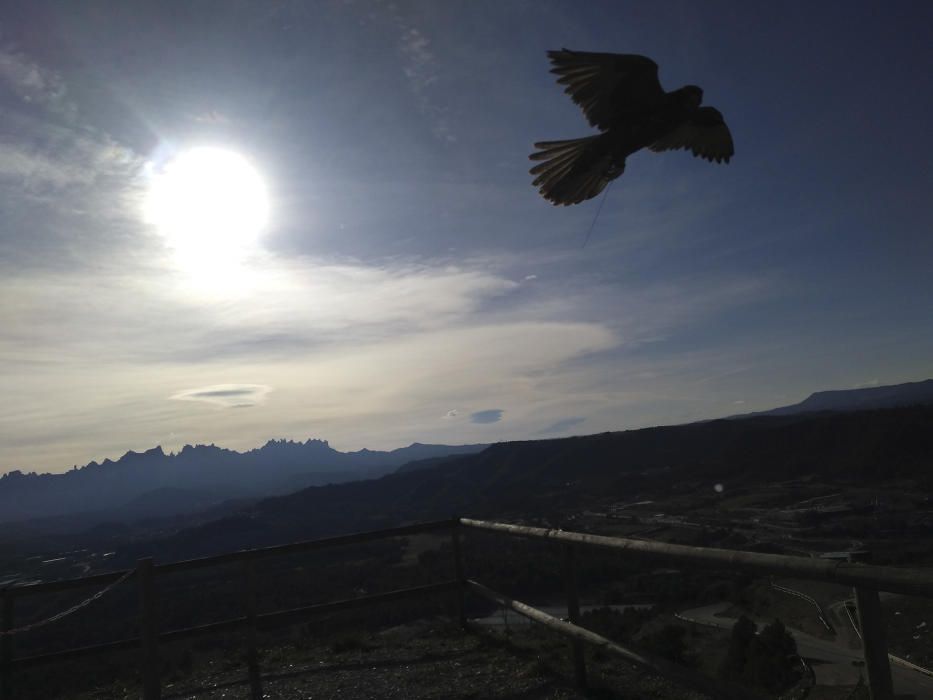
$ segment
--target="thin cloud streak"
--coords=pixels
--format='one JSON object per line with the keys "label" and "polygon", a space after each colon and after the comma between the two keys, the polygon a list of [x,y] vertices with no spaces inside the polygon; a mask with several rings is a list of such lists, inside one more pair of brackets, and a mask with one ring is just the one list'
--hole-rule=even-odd
{"label": "thin cloud streak", "polygon": [[[186,290],[185,279],[166,266],[103,271],[89,278],[85,274],[12,276],[0,281],[0,288],[12,302],[0,309],[0,320],[6,331],[0,345],[7,353],[39,360],[47,350],[57,358],[166,361],[195,360],[210,362],[229,357],[255,357],[305,354],[309,348],[355,341],[365,343],[403,333],[450,327],[480,311],[485,301],[512,292],[516,283],[485,271],[461,266],[397,265],[374,266],[318,263],[293,264],[272,259],[252,270],[251,279],[228,295],[196,297]],[[152,344],[153,333],[172,342]],[[89,327],[97,330],[92,334],[81,332]]]}
{"label": "thin cloud streak", "polygon": [[435,137],[444,142],[452,144],[457,142],[457,137],[452,131],[445,116],[445,110],[432,95],[432,89],[439,79],[435,56],[430,47],[431,42],[420,29],[405,19],[394,4],[389,4],[388,9],[391,19],[401,34],[398,44],[401,53],[405,59],[403,70],[422,113],[431,120],[433,133]]}
{"label": "thin cloud streak", "polygon": [[556,434],[565,433],[585,422],[586,418],[582,417],[572,417],[559,420],[540,431],[541,434]]}

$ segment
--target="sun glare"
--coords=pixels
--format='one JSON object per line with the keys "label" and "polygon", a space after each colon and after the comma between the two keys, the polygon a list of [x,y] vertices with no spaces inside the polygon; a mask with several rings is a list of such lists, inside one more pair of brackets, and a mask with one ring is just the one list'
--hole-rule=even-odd
{"label": "sun glare", "polygon": [[156,226],[174,252],[180,265],[194,275],[204,277],[224,276],[230,272],[228,268],[237,266],[256,244],[268,218],[268,202],[265,186],[259,174],[245,158],[234,152],[213,148],[196,148],[179,154],[153,175],[145,212],[147,220]]}

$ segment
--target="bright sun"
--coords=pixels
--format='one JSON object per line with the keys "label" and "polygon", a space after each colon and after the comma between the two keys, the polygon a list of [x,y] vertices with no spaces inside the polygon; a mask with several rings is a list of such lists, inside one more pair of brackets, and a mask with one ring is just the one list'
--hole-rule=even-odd
{"label": "bright sun", "polygon": [[192,273],[208,276],[238,263],[255,244],[268,219],[268,202],[265,186],[260,176],[248,161],[237,153],[220,149],[203,147],[182,152],[154,174],[146,204],[146,219],[155,225],[176,253],[180,263]]}

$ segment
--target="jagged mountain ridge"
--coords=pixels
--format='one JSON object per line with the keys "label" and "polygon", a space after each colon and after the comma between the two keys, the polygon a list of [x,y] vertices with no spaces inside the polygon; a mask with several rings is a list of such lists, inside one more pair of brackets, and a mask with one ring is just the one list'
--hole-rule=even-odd
{"label": "jagged mountain ridge", "polygon": [[[0,478],[0,523],[101,511],[100,517],[125,520],[134,512],[151,517],[164,505],[166,514],[188,512],[232,499],[251,499],[292,492],[308,487],[377,477],[397,469],[402,471],[445,469],[453,456],[480,451],[486,445],[447,446],[418,444],[388,452],[364,450],[344,453],[333,449],[323,439],[300,442],[273,440],[244,454],[212,445],[187,446],[176,455],[166,455],[160,446],[144,452],[128,452],[117,461],[107,460],[62,474],[25,474],[14,472]],[[908,405],[933,405],[933,379],[905,384],[849,390],[816,392],[800,403],[731,419],[772,416],[789,417],[824,412],[840,412]],[[510,445],[535,445],[559,442],[554,440],[503,444]],[[175,489],[178,503],[174,503],[171,489]],[[578,439],[599,440],[598,435]],[[625,435],[643,430],[606,435]],[[493,452],[501,456],[499,444]],[[678,426],[688,432],[692,426]]]}
{"label": "jagged mountain ridge", "polygon": [[651,428],[579,437],[495,444],[480,453],[446,459],[430,468],[401,471],[378,479],[312,488],[259,502],[238,513],[127,551],[130,558],[150,553],[171,560],[236,549],[394,526],[408,522],[450,517],[456,515],[510,519],[577,511],[607,500],[625,500],[649,488],[713,488],[714,483],[725,482],[727,488],[812,475],[866,485],[899,478],[928,479],[933,467],[933,406],[868,411],[750,418]]}
{"label": "jagged mountain ridge", "polygon": [[446,446],[417,443],[391,451],[362,450],[353,452],[339,452],[322,440],[293,441],[271,440],[263,446],[242,453],[210,445],[185,446],[178,454],[166,454],[159,446],[143,452],[130,451],[117,460],[93,461],[87,465],[61,474],[29,474],[13,471],[0,478],[0,522],[57,516],[80,512],[112,510],[144,497],[165,499],[169,488],[185,494],[185,501],[209,504],[232,498],[265,496],[292,491],[310,486],[379,476],[413,460],[479,451],[487,445]]}

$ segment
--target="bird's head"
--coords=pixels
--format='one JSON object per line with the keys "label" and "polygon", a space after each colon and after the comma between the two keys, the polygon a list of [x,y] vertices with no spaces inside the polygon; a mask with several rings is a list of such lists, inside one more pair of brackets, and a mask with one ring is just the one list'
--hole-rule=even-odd
{"label": "bird's head", "polygon": [[699,107],[703,99],[703,92],[700,87],[693,85],[688,85],[683,87],[678,91],[681,95],[685,105],[695,109]]}

